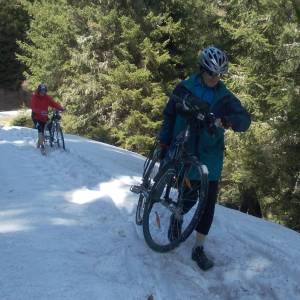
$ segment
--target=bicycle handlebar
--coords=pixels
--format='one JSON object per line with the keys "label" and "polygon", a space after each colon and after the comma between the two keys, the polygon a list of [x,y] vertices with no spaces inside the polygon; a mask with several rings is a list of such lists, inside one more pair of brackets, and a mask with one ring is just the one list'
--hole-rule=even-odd
{"label": "bicycle handlebar", "polygon": [[52,113],[51,120],[59,120],[61,119],[61,115],[59,114],[63,111],[56,109],[54,109]]}
{"label": "bicycle handlebar", "polygon": [[221,121],[213,114],[215,113],[210,112],[210,108],[209,104],[203,101],[199,102],[198,98],[190,94],[187,95],[183,98],[177,96],[173,94],[172,95],[176,102],[176,111],[185,118],[191,121],[197,120],[201,122],[210,132],[212,135],[217,127],[223,127]]}

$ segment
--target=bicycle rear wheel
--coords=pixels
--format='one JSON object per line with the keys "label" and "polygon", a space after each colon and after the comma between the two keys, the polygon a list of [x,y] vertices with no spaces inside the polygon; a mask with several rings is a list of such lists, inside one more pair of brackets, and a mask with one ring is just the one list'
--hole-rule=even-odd
{"label": "bicycle rear wheel", "polygon": [[145,205],[146,200],[149,188],[153,186],[154,182],[154,179],[158,172],[159,168],[159,164],[158,159],[155,158],[151,159],[147,159],[145,163],[143,175],[143,181],[141,187],[144,190],[140,192],[140,194],[136,210],[136,216],[135,220],[137,225],[142,225],[143,221],[143,217]]}
{"label": "bicycle rear wheel", "polygon": [[[189,159],[191,160],[176,164],[172,162],[168,163],[161,171],[156,182],[152,188],[149,196],[146,201],[143,218],[143,231],[145,240],[151,249],[158,252],[166,252],[176,248],[179,244],[187,239],[194,229],[200,218],[205,207],[207,197],[208,181],[207,177],[208,173],[206,166],[201,164],[195,159]],[[171,238],[169,228],[171,218],[175,219],[178,226],[178,235]],[[195,178],[195,180],[190,179]]]}

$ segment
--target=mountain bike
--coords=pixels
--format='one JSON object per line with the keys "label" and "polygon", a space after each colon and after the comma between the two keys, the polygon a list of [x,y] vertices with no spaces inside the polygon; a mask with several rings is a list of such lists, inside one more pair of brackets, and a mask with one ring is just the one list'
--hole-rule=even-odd
{"label": "mountain bike", "polygon": [[[156,157],[149,158],[144,169],[142,184],[131,187],[131,191],[140,194],[140,198],[143,206],[143,216],[140,217],[141,211],[137,212],[139,217],[138,221],[143,224],[143,232],[145,240],[149,247],[155,251],[160,252],[167,252],[177,247],[190,236],[200,219],[206,205],[208,188],[208,170],[206,166],[199,161],[197,157],[191,154],[187,149],[187,143],[190,138],[190,134],[191,126],[195,126],[196,122],[204,126],[209,126],[212,130],[215,125],[215,119],[213,115],[208,112],[208,108],[198,104],[190,98],[187,97],[178,103],[178,109],[187,120],[187,125],[184,131],[177,136],[173,147],[168,152],[167,156],[160,164],[159,171],[149,183],[148,175],[151,171],[150,168],[155,166]],[[178,225],[178,235],[170,239],[169,228],[171,219],[175,220]]]}
{"label": "mountain bike", "polygon": [[45,138],[45,142],[49,142],[50,147],[53,147],[55,144],[58,148],[62,147],[64,151],[65,149],[65,145],[64,136],[62,128],[60,124],[61,117],[60,112],[59,110],[54,110],[52,115],[47,123],[45,127],[45,134],[44,132]]}

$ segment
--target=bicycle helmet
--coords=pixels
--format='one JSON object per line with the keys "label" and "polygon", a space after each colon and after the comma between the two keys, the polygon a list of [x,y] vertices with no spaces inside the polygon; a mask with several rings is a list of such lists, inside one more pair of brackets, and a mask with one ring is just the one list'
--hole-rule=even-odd
{"label": "bicycle helmet", "polygon": [[46,93],[47,91],[47,86],[45,84],[41,83],[42,84],[39,84],[37,91],[40,93]]}
{"label": "bicycle helmet", "polygon": [[213,72],[213,73],[222,75],[228,72],[228,60],[227,56],[224,52],[217,48],[213,46],[209,46],[209,47],[203,49],[200,54],[198,60],[198,62],[199,66],[206,70]]}

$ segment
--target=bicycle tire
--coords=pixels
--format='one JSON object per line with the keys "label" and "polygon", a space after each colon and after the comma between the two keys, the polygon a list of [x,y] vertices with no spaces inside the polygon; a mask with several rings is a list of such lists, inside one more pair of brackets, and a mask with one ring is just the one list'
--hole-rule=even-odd
{"label": "bicycle tire", "polygon": [[137,225],[142,225],[143,221],[143,217],[145,204],[145,198],[143,194],[140,194],[138,202],[136,209],[136,214],[135,221]]}
{"label": "bicycle tire", "polygon": [[[57,133],[57,144],[60,149],[60,146],[62,145],[63,150],[65,150],[65,144],[63,132],[61,127],[58,124]],[[60,144],[61,142],[61,145]]]}
{"label": "bicycle tire", "polygon": [[[158,166],[155,170],[156,163],[159,161],[156,159],[147,159],[145,163],[145,168],[143,174],[143,183],[142,185],[144,189],[148,189],[152,185],[151,181],[155,176],[158,171]],[[143,217],[146,199],[144,194],[142,193],[141,192],[139,198],[138,203],[136,209],[136,216],[135,220],[137,225],[142,225],[143,221]]]}
{"label": "bicycle tire", "polygon": [[[145,204],[143,219],[143,232],[145,240],[149,247],[154,251],[162,253],[170,251],[177,247],[190,236],[197,224],[204,210],[207,198],[208,180],[207,176],[208,172],[206,166],[199,163],[195,157],[185,161],[179,165],[171,161],[164,167],[158,175],[157,181],[153,186]],[[197,194],[194,204],[188,213],[181,214],[183,221],[183,228],[184,228],[178,238],[172,241],[168,239],[167,233],[170,217],[173,212],[170,207],[176,207],[173,203],[168,207],[165,206],[161,197],[168,188],[170,189],[177,199],[178,203],[183,203],[180,197],[180,191],[184,191],[183,190],[187,176],[192,170],[196,170],[199,184],[195,190]],[[163,229],[161,228],[162,220],[165,224]]]}
{"label": "bicycle tire", "polygon": [[44,135],[45,143],[49,143],[50,147],[53,147],[53,139],[50,137],[52,137],[52,133],[50,129],[49,128],[49,123],[46,123],[44,131]]}
{"label": "bicycle tire", "polygon": [[55,137],[56,133],[56,127],[54,123],[53,122],[51,128],[50,132],[49,141],[51,147],[53,147],[55,145],[56,141]]}

